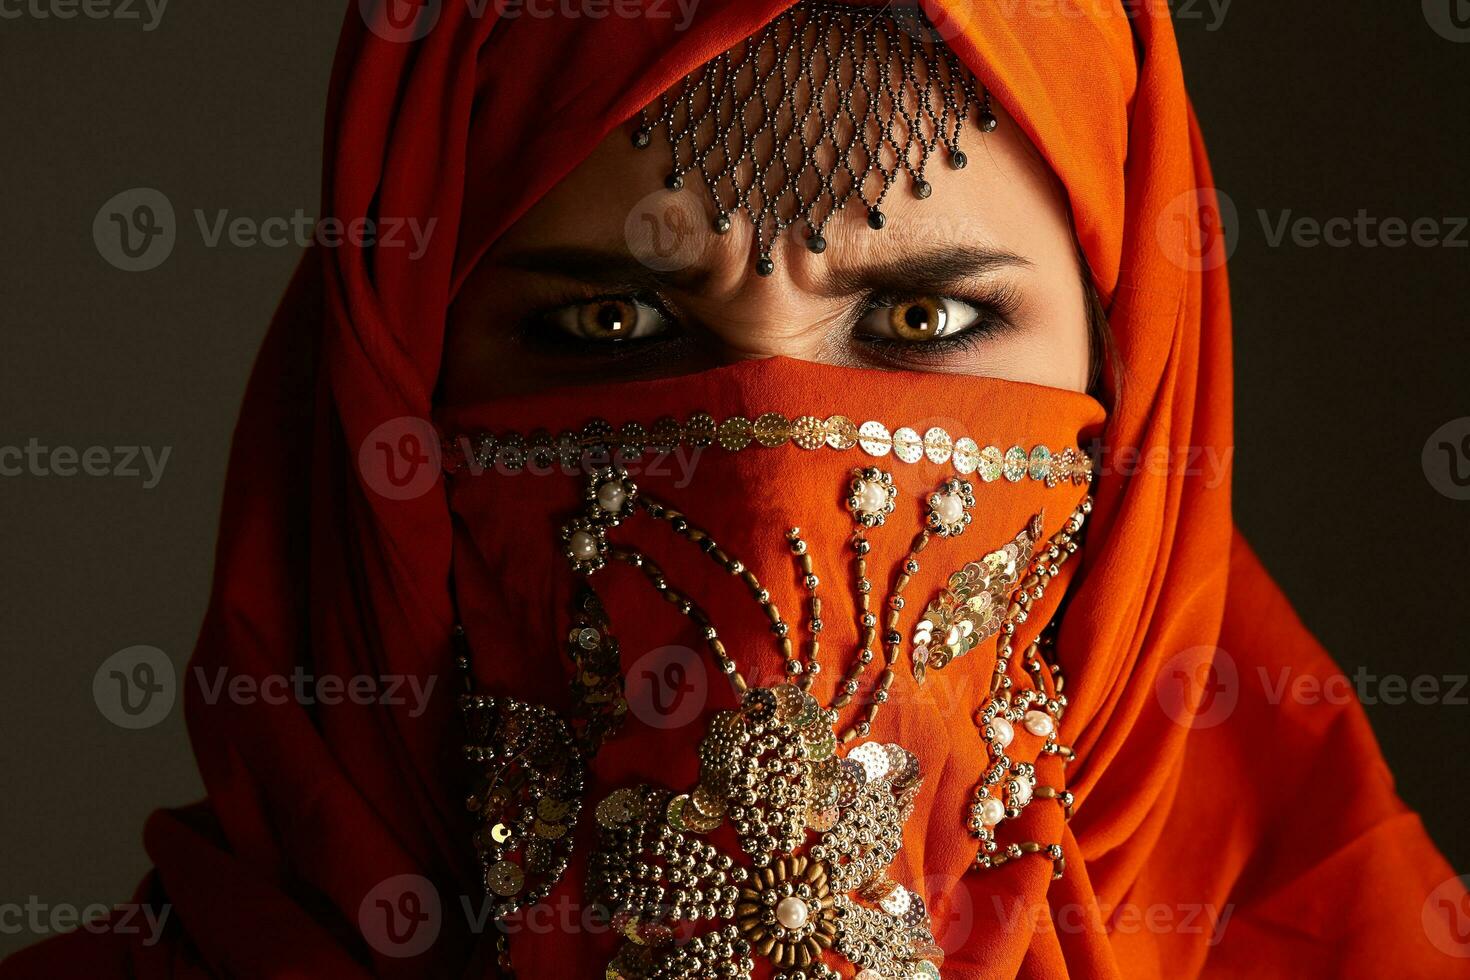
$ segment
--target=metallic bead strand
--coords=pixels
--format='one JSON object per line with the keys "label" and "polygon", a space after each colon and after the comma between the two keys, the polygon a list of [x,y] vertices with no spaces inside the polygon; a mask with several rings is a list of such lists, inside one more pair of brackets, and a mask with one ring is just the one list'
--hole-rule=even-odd
{"label": "metallic bead strand", "polygon": [[[861,720],[844,730],[838,738],[843,743],[868,735],[880,708],[888,700],[890,688],[896,675],[895,668],[903,649],[903,637],[899,627],[906,601],[903,594],[912,577],[919,571],[919,556],[927,546],[931,538],[930,531],[922,530],[916,534],[904,559],[885,603],[886,609],[883,628],[884,665],[871,692],[871,699]],[[864,649],[870,651],[871,647],[866,644]]]}
{"label": "metallic bead strand", "polygon": [[700,627],[706,643],[723,673],[728,677],[736,695],[743,695],[748,688],[747,682],[726,649],[710,619],[703,609],[688,596],[669,585],[663,571],[655,562],[639,551],[612,547],[610,557],[640,570],[663,598]]}
{"label": "metallic bead strand", "polygon": [[[809,599],[809,651],[806,666],[799,676],[798,686],[803,690],[809,690],[820,670],[819,658],[820,638],[824,625],[822,618],[822,606],[818,591],[819,581],[807,543],[801,536],[800,528],[794,527],[787,532],[787,539],[793,555],[797,561],[801,584],[807,591]],[[788,665],[788,676],[792,673]]]}
{"label": "metallic bead strand", "polygon": [[[652,499],[643,501],[643,508],[653,519],[666,521],[675,532],[700,547],[713,561],[727,572],[740,578],[767,616],[771,631],[777,638],[788,676],[797,679],[803,674],[804,668],[797,654],[789,626],[784,620],[777,605],[772,601],[769,590],[762,585],[758,577],[740,560],[724,552],[705,530],[693,524],[685,515],[673,508]],[[702,623],[708,635],[714,632],[713,624]]]}
{"label": "metallic bead strand", "polygon": [[866,536],[866,529],[859,525],[851,537],[851,545],[853,549],[854,603],[857,614],[857,623],[863,638],[858,653],[837,688],[830,708],[841,709],[849,704],[859,687],[860,679],[867,666],[874,659],[878,633],[876,614],[871,611],[871,582],[867,576],[867,555],[871,546]]}

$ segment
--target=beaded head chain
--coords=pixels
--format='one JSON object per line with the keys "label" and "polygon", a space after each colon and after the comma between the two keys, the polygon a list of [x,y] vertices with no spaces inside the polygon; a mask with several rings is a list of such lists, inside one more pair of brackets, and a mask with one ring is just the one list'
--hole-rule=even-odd
{"label": "beaded head chain", "polygon": [[903,173],[915,198],[926,199],[933,192],[925,171],[942,146],[949,166],[962,169],[968,160],[960,147],[961,129],[978,106],[980,131],[989,133],[998,126],[988,92],[947,46],[919,6],[853,7],[825,0],[804,0],[749,38],[692,73],[640,114],[632,139],[637,148],[651,147],[655,131],[665,134],[673,162],[665,184],[674,191],[683,187],[686,173],[699,172],[715,204],[714,231],[728,233],[734,215],[743,211],[752,223],[758,273],[770,275],[772,243],[789,227],[804,223],[807,248],[816,253],[826,250],[825,224],[855,197],[866,207],[868,227],[879,231],[887,220],[881,205]]}

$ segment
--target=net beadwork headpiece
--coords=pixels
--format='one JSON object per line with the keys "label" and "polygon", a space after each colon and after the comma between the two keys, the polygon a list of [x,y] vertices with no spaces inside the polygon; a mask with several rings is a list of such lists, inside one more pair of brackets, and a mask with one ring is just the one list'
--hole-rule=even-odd
{"label": "net beadwork headpiece", "polygon": [[664,132],[673,158],[666,186],[681,190],[687,174],[698,171],[715,203],[714,231],[728,233],[734,216],[743,211],[753,224],[758,273],[770,275],[772,245],[787,228],[804,224],[808,249],[819,254],[826,249],[825,225],[855,197],[866,207],[869,228],[882,230],[887,220],[881,206],[903,173],[909,177],[908,190],[921,200],[933,193],[925,172],[942,146],[951,168],[964,168],[968,159],[959,144],[962,128],[978,105],[980,131],[993,132],[998,124],[988,92],[956,57],[918,6],[855,7],[824,0],[803,0],[751,37],[697,69],[641,113],[632,138],[635,147],[649,148],[655,132]]}

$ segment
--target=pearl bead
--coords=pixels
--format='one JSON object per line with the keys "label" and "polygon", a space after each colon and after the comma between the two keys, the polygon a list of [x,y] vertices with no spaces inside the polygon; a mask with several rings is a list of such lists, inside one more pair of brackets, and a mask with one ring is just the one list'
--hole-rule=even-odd
{"label": "pearl bead", "polygon": [[979,817],[982,824],[988,828],[996,826],[1004,817],[1004,806],[1000,800],[993,797],[985,797],[979,805]]}
{"label": "pearl bead", "polygon": [[876,481],[864,481],[858,492],[858,510],[867,514],[877,514],[882,512],[887,502],[887,494],[882,485]]}
{"label": "pearl bead", "polygon": [[573,557],[578,560],[585,561],[594,558],[598,552],[598,545],[596,537],[592,533],[585,531],[577,531],[571,536],[569,544]]}
{"label": "pearl bead", "polygon": [[793,896],[781,899],[776,909],[776,916],[779,923],[788,930],[798,930],[805,926],[808,922],[810,911],[806,902],[800,898]]}
{"label": "pearl bead", "polygon": [[1048,737],[1054,732],[1055,726],[1053,718],[1045,712],[1037,710],[1031,710],[1026,712],[1022,723],[1031,734],[1041,737]]}
{"label": "pearl bead", "polygon": [[949,525],[956,524],[962,520],[964,511],[963,502],[958,494],[951,493],[937,495],[934,504],[935,513],[944,524]]}
{"label": "pearl bead", "polygon": [[1026,805],[1031,801],[1034,785],[1033,780],[1025,777],[1016,777],[1016,789],[1012,796],[1012,803],[1018,808]]}
{"label": "pearl bead", "polygon": [[626,500],[626,493],[622,483],[618,481],[610,481],[598,487],[597,496],[598,506],[603,510],[615,514],[621,510]]}
{"label": "pearl bead", "polygon": [[1008,719],[998,716],[990,722],[991,726],[1002,749],[1010,745],[1014,737],[1014,727]]}

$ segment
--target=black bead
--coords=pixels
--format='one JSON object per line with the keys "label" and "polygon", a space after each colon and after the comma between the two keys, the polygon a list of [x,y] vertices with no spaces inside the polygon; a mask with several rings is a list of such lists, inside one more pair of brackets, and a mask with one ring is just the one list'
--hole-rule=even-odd
{"label": "black bead", "polygon": [[968,160],[966,155],[963,151],[957,150],[951,154],[951,166],[955,169],[963,169],[967,164]]}
{"label": "black bead", "polygon": [[632,143],[635,148],[645,148],[649,146],[651,142],[651,134],[648,130],[639,128],[632,135]]}
{"label": "black bead", "polygon": [[989,133],[994,132],[998,126],[998,120],[993,114],[986,112],[981,117],[980,127],[982,132]]}
{"label": "black bead", "polygon": [[666,187],[671,190],[680,190],[683,186],[683,179],[681,174],[673,173],[667,176],[665,182]]}
{"label": "black bead", "polygon": [[817,254],[824,252],[827,246],[827,240],[819,233],[808,236],[807,246],[810,251]]}
{"label": "black bead", "polygon": [[913,188],[916,196],[921,199],[926,199],[930,197],[932,193],[932,185],[926,181],[921,179],[916,181]]}
{"label": "black bead", "polygon": [[882,211],[876,208],[874,208],[869,211],[867,222],[870,228],[874,230],[880,230],[886,225],[886,217]]}
{"label": "black bead", "polygon": [[756,264],[756,270],[758,274],[763,277],[768,277],[774,272],[774,263],[769,257],[760,257]]}
{"label": "black bead", "polygon": [[731,230],[732,224],[729,214],[721,213],[716,218],[714,224],[714,230],[719,234],[726,234]]}

